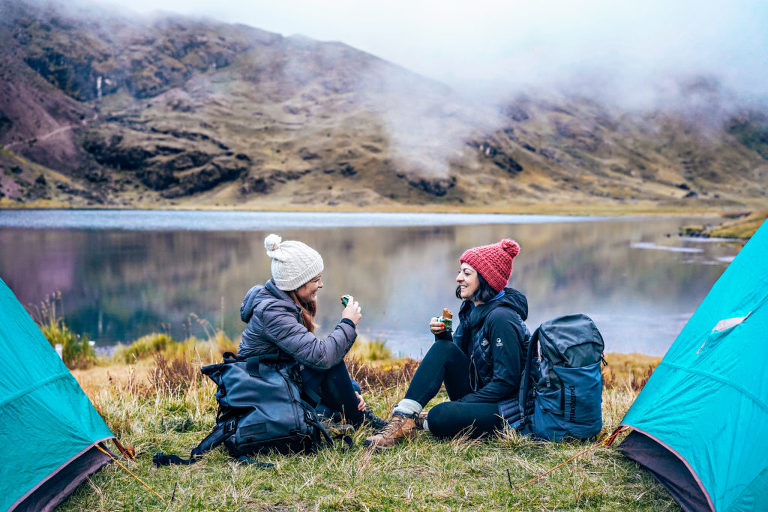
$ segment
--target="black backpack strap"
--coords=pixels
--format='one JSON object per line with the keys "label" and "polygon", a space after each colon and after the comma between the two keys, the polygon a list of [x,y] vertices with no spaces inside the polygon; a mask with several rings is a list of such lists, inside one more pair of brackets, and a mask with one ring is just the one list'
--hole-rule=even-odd
{"label": "black backpack strap", "polygon": [[174,465],[190,465],[198,461],[195,459],[183,459],[176,455],[165,454],[162,452],[158,452],[153,455],[153,465],[156,467]]}
{"label": "black backpack strap", "polygon": [[305,419],[308,425],[312,426],[314,431],[313,441],[315,445],[321,445],[324,443],[329,446],[333,446],[333,439],[326,429],[321,423],[316,411],[315,408],[300,398],[296,400],[305,412]]}
{"label": "black backpack strap", "polygon": [[199,445],[191,451],[191,458],[196,459],[202,458],[203,454],[215,448],[224,442],[228,438],[235,433],[237,426],[237,418],[231,418],[223,422],[218,423],[209,435],[201,441]]}
{"label": "black backpack strap", "polygon": [[248,374],[252,377],[260,377],[260,370],[259,368],[261,360],[259,356],[249,357],[246,361],[246,370]]}
{"label": "black backpack strap", "polygon": [[183,459],[175,455],[165,454],[158,452],[153,455],[153,464],[157,467],[171,465],[190,465],[195,463],[201,459],[203,454],[213,449],[221,444],[235,432],[237,425],[237,421],[235,417],[228,420],[217,424],[209,435],[200,442],[200,444],[191,451],[189,459]]}
{"label": "black backpack strap", "polygon": [[519,392],[519,398],[521,417],[521,425],[525,425],[529,419],[526,412],[527,408],[528,396],[531,390],[531,381],[534,358],[538,351],[539,329],[536,329],[530,339],[526,353],[525,364],[523,369]]}
{"label": "black backpack strap", "polygon": [[314,390],[303,384],[302,385],[302,390],[305,396],[315,403],[316,408],[321,402],[321,396]]}
{"label": "black backpack strap", "polygon": [[276,351],[246,358],[240,358],[237,360],[246,362],[246,370],[252,377],[260,377],[259,365],[263,363],[272,364],[288,363],[294,361],[294,359],[280,351]]}
{"label": "black backpack strap", "polygon": [[310,403],[313,409],[317,407],[322,402],[322,398],[318,390],[309,386],[302,377],[299,364],[295,364],[288,368],[288,375],[291,380],[299,386],[300,392]]}

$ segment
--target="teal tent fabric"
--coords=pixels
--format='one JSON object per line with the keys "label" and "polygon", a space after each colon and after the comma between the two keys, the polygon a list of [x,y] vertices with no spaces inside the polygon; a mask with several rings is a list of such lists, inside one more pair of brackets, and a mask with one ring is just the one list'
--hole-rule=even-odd
{"label": "teal tent fabric", "polygon": [[[23,499],[52,479],[64,479],[61,488],[71,492],[72,482],[79,482],[85,476],[68,474],[72,468],[84,466],[76,463],[79,456],[87,454],[97,442],[112,438],[113,434],[93,406],[77,382],[7,285],[0,278],[0,397],[0,451],[2,458],[0,465],[0,510],[19,508],[39,510],[46,509],[47,503],[27,504],[22,506]],[[46,501],[56,497],[49,492]]]}
{"label": "teal tent fabric", "polygon": [[768,510],[768,221],[753,236],[728,267],[683,329],[622,421],[622,425],[629,426],[661,445],[684,463],[678,468],[687,468],[704,494],[710,510],[725,511]]}

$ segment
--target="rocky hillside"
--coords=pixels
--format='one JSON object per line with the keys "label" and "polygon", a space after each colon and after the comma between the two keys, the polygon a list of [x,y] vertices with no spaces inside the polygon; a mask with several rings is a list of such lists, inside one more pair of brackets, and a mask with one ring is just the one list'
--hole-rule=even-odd
{"label": "rocky hillside", "polygon": [[398,209],[406,206],[516,211],[534,205],[578,209],[579,205],[631,205],[715,207],[750,207],[768,203],[768,117],[765,111],[739,106],[713,80],[699,79],[681,85],[681,105],[661,112],[624,112],[583,98],[512,96],[502,105],[481,104],[458,95],[445,86],[346,45],[278,35],[251,27],[190,18],[126,19],[93,9],[80,12],[30,1],[0,0],[0,207],[28,204],[117,207],[346,208]]}

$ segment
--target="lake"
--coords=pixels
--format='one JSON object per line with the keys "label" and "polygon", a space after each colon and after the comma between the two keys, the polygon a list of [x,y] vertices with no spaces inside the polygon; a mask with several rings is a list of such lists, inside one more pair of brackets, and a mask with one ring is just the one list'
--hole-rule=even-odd
{"label": "lake", "polygon": [[603,334],[608,352],[638,352],[662,356],[741,245],[722,241],[678,237],[678,227],[703,220],[680,218],[621,218],[475,214],[300,213],[238,212],[0,210],[0,275],[26,306],[33,307],[55,291],[61,291],[60,309],[67,324],[105,347],[152,332],[167,331],[179,339],[189,334],[205,337],[205,323],[238,339],[244,325],[239,318],[239,307],[245,291],[269,278],[269,264],[262,239],[271,232],[307,243],[324,255],[324,287],[319,295],[319,333],[324,334],[338,321],[342,308],[338,296],[348,293],[357,297],[364,310],[359,332],[367,338],[384,340],[395,353],[421,357],[433,341],[427,327],[429,317],[438,316],[444,306],[457,312],[459,303],[454,294],[459,255],[467,248],[495,242],[504,237],[516,239],[523,249],[516,259],[510,285],[525,293],[529,302],[529,329],[555,316],[582,311],[593,318]]}

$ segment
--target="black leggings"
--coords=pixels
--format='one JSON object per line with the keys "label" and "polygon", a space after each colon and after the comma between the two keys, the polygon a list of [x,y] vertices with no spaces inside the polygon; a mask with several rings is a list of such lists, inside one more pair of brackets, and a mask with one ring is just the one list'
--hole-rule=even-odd
{"label": "black leggings", "polygon": [[356,428],[364,421],[364,414],[357,409],[359,402],[352,385],[352,381],[344,362],[342,361],[328,370],[319,370],[306,367],[301,372],[303,385],[315,391],[320,396],[322,403],[334,412],[338,412]]}
{"label": "black leggings", "polygon": [[503,427],[497,403],[458,402],[459,399],[472,392],[469,373],[470,361],[453,341],[437,340],[427,353],[417,369],[404,398],[416,401],[424,407],[437,393],[444,382],[450,401],[438,404],[430,410],[427,419],[429,431],[438,437],[451,438],[460,433],[467,433],[472,437],[480,437]]}

